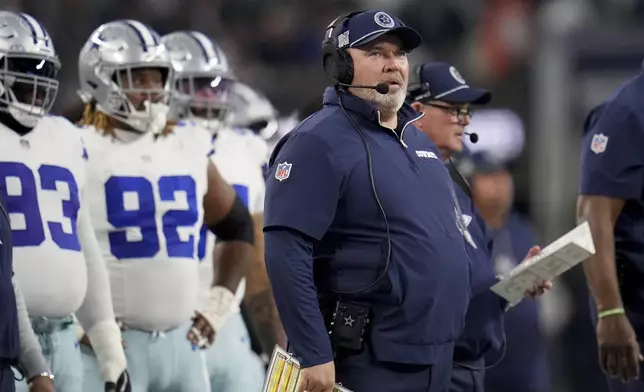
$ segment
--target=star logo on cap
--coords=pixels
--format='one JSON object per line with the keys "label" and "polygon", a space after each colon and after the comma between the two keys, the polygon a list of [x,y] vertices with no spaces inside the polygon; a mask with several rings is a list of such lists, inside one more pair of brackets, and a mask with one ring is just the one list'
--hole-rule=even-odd
{"label": "star logo on cap", "polygon": [[449,69],[449,71],[452,76],[455,80],[461,84],[466,84],[465,80],[464,79],[459,72],[455,67],[451,66]]}
{"label": "star logo on cap", "polygon": [[396,25],[392,17],[387,14],[388,13],[382,12],[377,12],[374,17],[374,21],[380,26],[387,29],[392,28]]}

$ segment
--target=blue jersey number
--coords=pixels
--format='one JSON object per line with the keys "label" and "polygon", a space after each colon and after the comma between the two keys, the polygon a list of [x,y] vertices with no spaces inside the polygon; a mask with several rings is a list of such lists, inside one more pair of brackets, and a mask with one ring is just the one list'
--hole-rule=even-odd
{"label": "blue jersey number", "polygon": [[[38,188],[34,174],[31,169],[22,163],[14,162],[0,162],[0,175],[3,195],[6,199],[8,212],[15,215],[13,219],[20,219],[16,215],[22,216],[23,228],[12,230],[13,242],[14,246],[37,246],[43,243],[46,237],[38,197],[38,190],[57,192],[57,183],[66,183],[69,190],[69,196],[67,200],[63,200],[61,205],[62,215],[69,220],[71,233],[66,232],[62,222],[46,222],[49,231],[52,239],[61,249],[80,251],[81,247],[77,235],[77,220],[80,203],[77,184],[73,175],[68,169],[62,167],[42,164],[37,171],[41,180]],[[15,181],[16,186],[21,190],[15,194],[9,194],[7,188],[9,181]]]}
{"label": "blue jersey number", "polygon": [[[200,236],[198,246],[198,258],[201,262],[204,258],[206,253],[207,235],[209,230],[204,224],[200,231]],[[246,185],[233,184],[232,186],[235,190],[240,199],[241,199],[248,209],[249,203],[249,189]]]}
{"label": "blue jersey number", "polygon": [[[153,184],[147,179],[143,177],[133,177],[113,176],[105,183],[107,217],[109,223],[117,229],[109,234],[109,241],[112,254],[118,259],[139,258],[149,258],[155,256],[161,249],[160,240],[157,228],[155,198]],[[177,200],[177,194],[183,194],[187,203],[187,208],[182,210],[169,210],[161,217],[162,231],[165,241],[166,249],[169,257],[193,258],[195,252],[194,245],[195,239],[193,234],[185,241],[180,240],[178,229],[182,227],[193,227],[198,221],[198,214],[196,188],[196,184],[193,178],[189,176],[164,176],[158,180],[159,198],[160,202],[173,202]],[[140,232],[140,238],[136,240],[127,239],[127,228],[138,228]],[[126,205],[126,200],[131,200],[131,205]]]}

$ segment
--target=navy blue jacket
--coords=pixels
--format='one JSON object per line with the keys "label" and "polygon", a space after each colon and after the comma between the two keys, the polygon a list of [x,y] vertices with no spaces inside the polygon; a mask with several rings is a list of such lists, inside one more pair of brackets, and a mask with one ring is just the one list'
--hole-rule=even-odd
{"label": "navy blue jacket", "polygon": [[[500,352],[489,352],[485,355],[487,367],[499,363],[486,372],[486,390],[520,391],[549,391],[549,376],[545,338],[540,329],[538,306],[537,302],[533,300],[525,300],[505,313],[503,320],[507,345],[505,349],[503,359],[499,362]],[[515,213],[511,213],[502,229],[494,233],[494,246],[493,257],[497,272],[501,274],[505,274],[521,262],[531,247],[536,244],[536,238],[528,222]]]}
{"label": "navy blue jacket", "polygon": [[625,200],[626,202],[615,224],[614,232],[615,242],[615,257],[621,294],[629,319],[637,333],[640,342],[644,341],[644,246],[644,155],[642,148],[644,144],[644,113],[641,108],[644,95],[644,73],[641,72],[618,89],[615,94],[589,114],[584,126],[579,193],[583,195],[596,195]]}
{"label": "navy blue jacket", "polygon": [[19,354],[19,334],[16,301],[13,288],[12,279],[13,274],[12,261],[12,247],[11,228],[8,214],[4,200],[0,199],[0,361],[17,361]]}
{"label": "navy blue jacket", "polygon": [[[324,94],[324,107],[300,124],[281,147],[269,169],[264,217],[266,263],[279,312],[293,351],[305,367],[327,362],[333,359],[330,342],[317,302],[318,295],[330,295],[334,291],[353,291],[362,289],[374,282],[385,267],[388,247],[385,224],[371,185],[364,142],[370,147],[373,178],[379,201],[386,214],[392,239],[391,262],[382,283],[365,293],[340,298],[368,304],[373,313],[369,342],[378,360],[415,364],[433,364],[440,358],[452,354],[453,343],[461,332],[470,295],[470,263],[463,238],[457,227],[452,182],[434,143],[411,124],[420,115],[407,104],[398,113],[398,129],[394,131],[380,125],[378,112],[374,107],[358,97],[330,88]],[[349,121],[347,114],[362,132],[364,141]],[[339,105],[341,98],[347,113]]]}
{"label": "navy blue jacket", "polygon": [[472,296],[466,316],[465,323],[465,328],[455,345],[454,362],[480,360],[488,350],[500,350],[504,344],[503,322],[502,318],[504,309],[507,303],[500,297],[491,291],[490,287],[497,282],[496,274],[492,257],[492,242],[484,220],[478,213],[472,200],[460,187],[456,186],[457,195],[469,236],[466,248],[472,262],[471,274]]}

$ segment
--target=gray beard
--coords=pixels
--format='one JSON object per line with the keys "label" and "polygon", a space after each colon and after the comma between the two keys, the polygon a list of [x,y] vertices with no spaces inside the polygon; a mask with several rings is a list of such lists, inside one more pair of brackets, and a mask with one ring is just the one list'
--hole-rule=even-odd
{"label": "gray beard", "polygon": [[401,87],[395,92],[390,92],[386,94],[380,94],[374,89],[355,89],[354,94],[355,95],[375,105],[379,111],[394,113],[400,109],[404,103],[406,95],[406,89]]}

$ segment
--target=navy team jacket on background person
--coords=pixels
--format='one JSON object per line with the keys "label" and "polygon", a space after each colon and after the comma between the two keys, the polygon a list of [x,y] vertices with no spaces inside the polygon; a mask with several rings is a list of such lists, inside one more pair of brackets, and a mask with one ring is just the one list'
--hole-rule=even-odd
{"label": "navy team jacket on background person", "polygon": [[[502,352],[488,352],[485,356],[486,366],[497,365],[486,370],[485,385],[485,392],[545,392],[550,391],[546,346],[546,342],[540,330],[538,306],[536,300],[525,300],[504,314],[503,320],[506,344],[504,357],[499,361]],[[498,274],[504,274],[522,262],[529,249],[537,243],[533,232],[528,222],[515,213],[511,213],[502,229],[492,232],[494,243],[492,257]]]}
{"label": "navy team jacket on background person", "polygon": [[12,245],[11,230],[8,213],[4,201],[0,197],[0,367],[10,364],[15,364],[19,355],[19,334],[16,301],[12,281],[13,272],[12,265]]}
{"label": "navy team jacket on background person", "polygon": [[489,350],[500,350],[504,343],[502,316],[507,302],[491,291],[490,287],[497,282],[496,273],[491,256],[492,242],[486,232],[486,225],[483,219],[477,212],[472,200],[459,186],[455,186],[457,196],[463,217],[470,236],[466,243],[466,248],[472,262],[471,272],[471,298],[465,321],[465,328],[455,344],[454,355],[454,362],[461,362],[473,366],[483,368],[483,354]]}
{"label": "navy team jacket on background person", "polygon": [[[579,193],[583,195],[596,195],[625,200],[626,202],[615,224],[614,232],[615,242],[615,258],[622,299],[628,317],[637,335],[641,348],[644,343],[644,275],[644,199],[644,113],[641,108],[644,97],[644,74],[640,73],[620,87],[615,94],[591,113],[585,124],[582,151],[580,189]],[[613,391],[635,391],[644,390],[644,366],[640,364],[640,381],[626,384],[607,378]],[[596,319],[596,307],[591,303],[591,311]]]}
{"label": "navy team jacket on background person", "polygon": [[330,294],[330,289],[346,291],[359,290],[374,282],[385,266],[387,246],[385,225],[371,189],[365,146],[339,105],[339,93],[348,113],[362,132],[371,150],[374,180],[380,202],[388,218],[392,242],[392,257],[386,278],[372,290],[360,295],[341,298],[368,304],[373,313],[368,342],[378,360],[408,364],[431,365],[453,354],[453,341],[461,332],[470,294],[470,263],[463,238],[457,227],[451,180],[435,145],[410,123],[420,116],[406,103],[399,112],[397,132],[379,125],[377,109],[358,97],[328,87],[324,95],[324,107],[300,124],[282,146],[269,170],[264,217],[266,263],[278,309],[293,352],[305,368],[333,360],[332,348],[318,304],[318,294]]}

